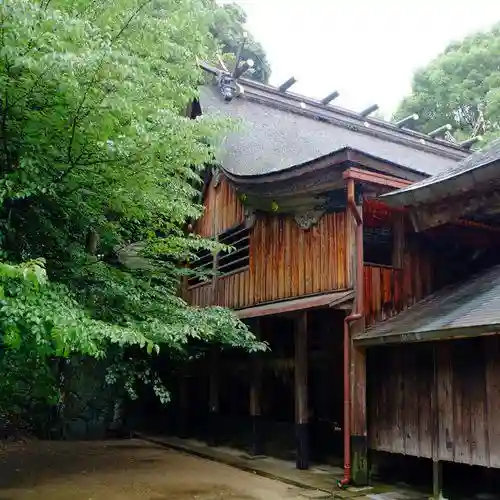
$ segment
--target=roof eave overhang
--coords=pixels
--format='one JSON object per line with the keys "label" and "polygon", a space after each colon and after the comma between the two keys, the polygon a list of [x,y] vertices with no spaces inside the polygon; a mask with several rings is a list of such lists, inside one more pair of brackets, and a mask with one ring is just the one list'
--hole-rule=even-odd
{"label": "roof eave overhang", "polygon": [[438,330],[422,331],[410,331],[406,332],[396,331],[388,334],[376,335],[370,335],[369,331],[360,335],[353,337],[353,341],[357,346],[364,347],[369,347],[398,344],[450,340],[500,334],[500,323],[487,325],[477,325],[468,327],[456,328],[446,328]]}
{"label": "roof eave overhang", "polygon": [[498,180],[499,174],[498,169],[500,166],[500,161],[493,161],[476,166],[472,169],[463,172],[456,175],[421,187],[417,186],[407,188],[380,196],[386,203],[392,206],[397,206],[416,207],[442,200],[448,197],[466,193],[481,186],[486,186],[493,181]]}
{"label": "roof eave overhang", "polygon": [[289,180],[327,168],[333,168],[346,169],[354,165],[362,167],[374,171],[378,171],[410,183],[415,182],[426,178],[425,174],[389,161],[385,159],[376,157],[360,150],[348,147],[344,147],[331,153],[303,163],[290,166],[289,168],[257,175],[238,175],[231,172],[222,165],[221,167],[226,177],[236,184],[241,185],[246,185],[270,183]]}

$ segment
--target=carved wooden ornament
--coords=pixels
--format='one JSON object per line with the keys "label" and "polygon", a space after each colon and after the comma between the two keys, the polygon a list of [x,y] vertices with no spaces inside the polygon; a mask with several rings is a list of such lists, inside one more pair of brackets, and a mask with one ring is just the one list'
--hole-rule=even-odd
{"label": "carved wooden ornament", "polygon": [[245,207],[244,214],[244,219],[245,227],[250,228],[254,226],[256,219],[256,213],[254,209],[247,207]]}
{"label": "carved wooden ornament", "polygon": [[300,228],[306,230],[311,228],[312,226],[317,224],[326,211],[323,210],[308,211],[304,213],[295,215],[295,220]]}

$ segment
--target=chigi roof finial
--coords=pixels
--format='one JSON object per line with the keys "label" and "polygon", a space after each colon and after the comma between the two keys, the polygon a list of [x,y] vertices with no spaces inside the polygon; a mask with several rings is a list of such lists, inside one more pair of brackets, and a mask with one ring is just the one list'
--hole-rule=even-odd
{"label": "chigi roof finial", "polygon": [[218,81],[219,89],[225,101],[230,102],[235,97],[243,92],[243,87],[236,81],[240,78],[250,69],[254,67],[254,62],[252,59],[248,59],[242,62],[241,60],[244,47],[247,37],[247,33],[243,32],[243,37],[237,51],[235,67],[231,74],[219,55],[218,57],[224,71],[219,76]]}
{"label": "chigi roof finial", "polygon": [[410,123],[413,122],[417,121],[419,119],[419,115],[415,113],[412,114],[403,118],[399,120],[394,123],[398,128],[401,128]]}
{"label": "chigi roof finial", "polygon": [[283,93],[287,91],[290,88],[297,82],[296,78],[292,76],[291,78],[290,78],[278,87],[278,91],[283,92]]}
{"label": "chigi roof finial", "polygon": [[428,133],[429,136],[433,138],[435,138],[443,134],[448,131],[451,131],[452,129],[453,128],[451,124],[446,124]]}
{"label": "chigi roof finial", "polygon": [[321,104],[326,105],[328,104],[339,96],[341,94],[337,91],[333,91],[321,100]]}
{"label": "chigi roof finial", "polygon": [[359,113],[362,117],[366,117],[379,109],[379,105],[378,104],[374,104],[366,108]]}

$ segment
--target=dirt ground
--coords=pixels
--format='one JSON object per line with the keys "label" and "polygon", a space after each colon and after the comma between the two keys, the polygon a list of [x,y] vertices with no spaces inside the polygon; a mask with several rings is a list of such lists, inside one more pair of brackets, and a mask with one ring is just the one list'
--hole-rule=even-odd
{"label": "dirt ground", "polygon": [[182,454],[139,440],[92,442],[31,442],[23,444],[10,445],[0,450],[0,500],[146,500],[287,500],[299,498],[301,491],[285,484],[238,470],[228,466]]}

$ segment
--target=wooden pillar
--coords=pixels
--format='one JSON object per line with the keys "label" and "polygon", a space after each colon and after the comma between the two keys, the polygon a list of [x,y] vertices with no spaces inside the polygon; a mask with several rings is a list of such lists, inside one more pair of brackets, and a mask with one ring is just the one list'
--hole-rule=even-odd
{"label": "wooden pillar", "polygon": [[[250,378],[250,399],[249,403],[250,407],[251,439],[251,447],[250,451],[252,455],[257,456],[263,453],[262,433],[261,430],[262,426],[261,422],[262,416],[261,398],[262,382],[262,353],[258,352],[250,354]],[[254,334],[259,341],[261,337],[260,328],[260,322],[258,318],[254,325]]]}
{"label": "wooden pillar", "polygon": [[309,468],[309,443],[308,420],[308,387],[307,378],[308,366],[307,331],[307,312],[301,312],[295,321],[294,338],[295,360],[295,419],[296,441],[296,465],[297,469],[302,470]]}
{"label": "wooden pillar", "polygon": [[351,452],[352,482],[356,485],[367,485],[369,481],[368,446],[367,431],[366,398],[366,349],[351,347],[351,393],[352,397],[351,408]]}
{"label": "wooden pillar", "polygon": [[433,500],[444,500],[442,489],[442,463],[438,460],[433,460]]}
{"label": "wooden pillar", "polygon": [[438,354],[437,350],[438,348],[435,344],[432,349],[433,365],[433,394],[430,395],[430,403],[433,420],[432,435],[432,452],[433,474],[433,500],[444,500],[442,489],[442,463],[439,459],[439,412],[437,404],[438,384]]}
{"label": "wooden pillar", "polygon": [[[351,444],[351,481],[357,485],[366,485],[369,481],[369,474],[367,428],[366,395],[366,350],[354,347],[351,337],[365,330],[365,322],[364,318],[351,324],[350,335],[350,344],[351,409],[351,420],[350,424],[351,432],[350,438]],[[361,289],[356,291],[355,311],[365,315],[363,274],[358,278],[358,265],[364,266],[363,243],[363,230],[356,239],[356,234],[351,235],[355,255],[352,267],[354,288],[358,286],[358,279],[360,280]],[[355,232],[359,230],[353,216],[352,218],[353,226],[351,230]],[[358,210],[362,215],[362,205],[357,205]],[[361,257],[357,251],[361,251]],[[360,249],[356,246],[360,244]]]}
{"label": "wooden pillar", "polygon": [[189,380],[184,370],[182,370],[180,374],[179,387],[179,419],[177,427],[179,437],[183,438],[187,438],[189,434],[189,422],[190,418],[189,411]]}
{"label": "wooden pillar", "polygon": [[209,428],[208,443],[213,446],[216,445],[219,437],[220,403],[219,393],[220,391],[220,355],[219,351],[216,347],[212,347],[210,351],[209,366],[209,415],[208,424]]}

